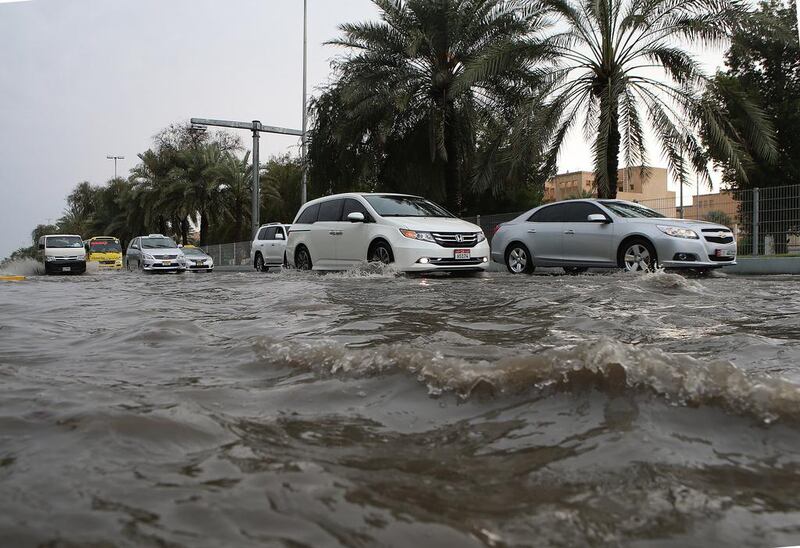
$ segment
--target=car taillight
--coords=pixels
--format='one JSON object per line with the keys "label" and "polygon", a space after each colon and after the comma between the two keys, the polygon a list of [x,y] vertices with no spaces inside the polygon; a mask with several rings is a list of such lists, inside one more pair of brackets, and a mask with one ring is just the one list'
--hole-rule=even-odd
{"label": "car taillight", "polygon": [[502,224],[498,224],[492,229],[490,237],[493,238],[499,230],[503,225]]}

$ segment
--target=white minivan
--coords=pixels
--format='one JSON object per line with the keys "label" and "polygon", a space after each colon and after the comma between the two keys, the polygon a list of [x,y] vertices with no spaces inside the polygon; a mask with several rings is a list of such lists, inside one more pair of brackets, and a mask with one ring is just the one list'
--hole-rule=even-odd
{"label": "white minivan", "polygon": [[38,242],[39,255],[44,264],[45,273],[84,273],[86,269],[86,258],[83,240],[80,235],[64,235],[54,234],[41,236]]}
{"label": "white minivan", "polygon": [[440,206],[422,197],[398,194],[366,193],[347,193],[316,199],[302,206],[289,230],[286,248],[286,261],[288,266],[310,270],[340,270],[350,268],[366,261],[377,261],[395,264],[399,270],[408,272],[455,271],[482,271],[489,267],[490,250],[484,234],[478,226],[457,218]]}

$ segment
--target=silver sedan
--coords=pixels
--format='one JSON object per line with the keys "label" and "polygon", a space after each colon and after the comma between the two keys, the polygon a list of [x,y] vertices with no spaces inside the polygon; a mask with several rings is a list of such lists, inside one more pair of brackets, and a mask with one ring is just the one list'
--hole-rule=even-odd
{"label": "silver sedan", "polygon": [[535,267],[562,267],[569,273],[582,272],[589,268],[620,268],[630,271],[651,270],[657,267],[694,269],[704,271],[736,263],[736,243],[732,231],[727,227],[709,222],[668,218],[657,212],[640,204],[619,200],[569,200],[536,207],[511,221],[498,226],[491,242],[492,261],[505,264],[511,273],[532,273]]}

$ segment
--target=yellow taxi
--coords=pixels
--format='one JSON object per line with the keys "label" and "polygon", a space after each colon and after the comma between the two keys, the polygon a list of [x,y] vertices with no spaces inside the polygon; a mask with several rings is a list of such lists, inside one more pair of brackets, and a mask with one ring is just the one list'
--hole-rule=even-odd
{"label": "yellow taxi", "polygon": [[97,236],[84,241],[86,252],[86,261],[97,263],[99,269],[121,270],[122,266],[122,249],[118,238],[106,236]]}

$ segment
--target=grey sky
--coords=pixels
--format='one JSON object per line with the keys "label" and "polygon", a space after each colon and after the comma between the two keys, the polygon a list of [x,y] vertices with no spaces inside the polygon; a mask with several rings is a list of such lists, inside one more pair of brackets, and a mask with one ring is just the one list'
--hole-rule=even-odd
{"label": "grey sky", "polygon": [[[137,162],[136,154],[149,148],[153,134],[168,124],[195,116],[246,120],[259,119],[266,124],[300,128],[301,120],[302,0],[33,0],[16,3],[0,3],[0,258],[29,242],[29,233],[36,224],[58,219],[65,206],[64,196],[81,180],[101,184],[113,176],[113,162],[105,158],[109,154],[126,156],[119,166],[122,176]],[[329,79],[329,61],[338,49],[321,44],[337,34],[337,24],[376,18],[377,11],[369,0],[309,0],[309,93]],[[560,171],[591,168],[591,158],[579,132],[575,132],[561,156]],[[297,150],[297,139],[266,135],[260,143],[266,155]],[[707,59],[710,70],[720,61],[719,51]],[[662,166],[657,150],[652,150],[651,163]]]}

